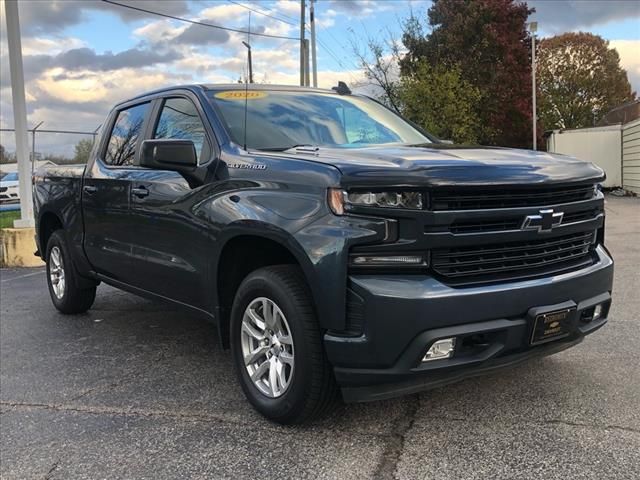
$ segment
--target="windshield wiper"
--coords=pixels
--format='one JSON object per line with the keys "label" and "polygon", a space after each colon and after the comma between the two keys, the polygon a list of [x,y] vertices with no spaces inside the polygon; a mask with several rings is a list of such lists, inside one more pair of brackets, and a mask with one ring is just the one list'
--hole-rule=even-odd
{"label": "windshield wiper", "polygon": [[265,151],[272,151],[276,152],[285,151],[296,148],[303,147],[308,147],[316,149],[320,148],[315,145],[309,144],[298,144],[294,145],[285,147],[273,147],[259,148],[256,150]]}

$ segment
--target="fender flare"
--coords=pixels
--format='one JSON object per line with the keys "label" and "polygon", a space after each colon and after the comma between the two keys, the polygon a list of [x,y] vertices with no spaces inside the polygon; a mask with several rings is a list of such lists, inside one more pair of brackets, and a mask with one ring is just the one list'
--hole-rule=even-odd
{"label": "fender flare", "polygon": [[[222,230],[216,241],[217,249],[212,266],[210,274],[212,279],[217,279],[217,274],[220,266],[221,254],[229,242],[238,237],[243,236],[261,237],[274,242],[280,245],[291,253],[301,268],[310,288],[314,303],[314,308],[317,313],[317,308],[318,300],[314,294],[314,286],[316,282],[314,268],[304,249],[296,239],[287,231],[275,225],[256,220],[239,220],[230,224]],[[214,305],[219,305],[218,294],[216,288]]]}

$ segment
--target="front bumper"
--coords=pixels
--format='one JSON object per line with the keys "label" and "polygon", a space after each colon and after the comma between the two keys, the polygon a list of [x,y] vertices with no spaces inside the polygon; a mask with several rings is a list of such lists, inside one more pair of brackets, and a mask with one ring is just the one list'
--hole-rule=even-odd
{"label": "front bumper", "polygon": [[[361,334],[354,337],[328,332],[324,337],[327,354],[346,401],[365,401],[383,399],[436,387],[524,361],[530,358],[558,352],[579,343],[584,336],[600,328],[606,321],[613,279],[613,261],[603,247],[597,247],[598,262],[588,268],[547,278],[470,288],[452,288],[429,276],[355,275],[350,277],[351,297],[360,300],[361,316],[364,320]],[[570,318],[571,332],[569,336],[533,347],[529,344],[535,313],[543,309],[548,311],[565,308],[573,309]],[[426,362],[420,362],[433,340],[453,336],[460,338],[482,338],[480,343],[449,359]],[[608,306],[601,319],[586,323],[580,320],[582,313],[600,302]]]}

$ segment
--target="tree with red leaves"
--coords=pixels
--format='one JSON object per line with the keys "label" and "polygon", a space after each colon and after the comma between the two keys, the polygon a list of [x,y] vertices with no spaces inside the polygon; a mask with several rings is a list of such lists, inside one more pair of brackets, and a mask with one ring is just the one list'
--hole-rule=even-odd
{"label": "tree with red leaves", "polygon": [[477,114],[481,121],[480,143],[513,146],[530,146],[530,129],[532,117],[531,88],[530,39],[526,26],[527,17],[533,12],[526,4],[510,0],[434,0],[434,4],[428,11],[428,22],[432,30],[428,35],[423,35],[419,20],[412,16],[406,23],[402,41],[408,51],[401,62],[401,75],[413,75],[423,60],[431,65],[459,70],[463,78],[480,91],[481,99],[477,107]]}

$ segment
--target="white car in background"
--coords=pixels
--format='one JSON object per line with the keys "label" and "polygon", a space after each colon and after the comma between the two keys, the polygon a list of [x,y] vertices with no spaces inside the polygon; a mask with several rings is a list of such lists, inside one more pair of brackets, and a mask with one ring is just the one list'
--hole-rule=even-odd
{"label": "white car in background", "polygon": [[0,203],[14,203],[19,201],[19,189],[18,174],[14,172],[6,174],[0,178]]}

